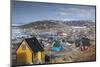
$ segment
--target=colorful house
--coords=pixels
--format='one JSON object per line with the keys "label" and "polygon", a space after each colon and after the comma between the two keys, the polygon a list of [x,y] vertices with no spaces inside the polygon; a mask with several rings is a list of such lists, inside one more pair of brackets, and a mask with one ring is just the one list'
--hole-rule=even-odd
{"label": "colorful house", "polygon": [[57,32],[57,36],[67,36],[67,34],[63,32]]}
{"label": "colorful house", "polygon": [[42,46],[40,44],[36,38],[37,37],[33,37],[33,38],[24,39],[16,51],[16,62],[18,63],[31,64],[37,64],[44,63],[44,59],[45,61],[44,57],[45,58],[44,50]]}
{"label": "colorful house", "polygon": [[63,44],[62,44],[59,42],[54,42],[53,41],[51,50],[56,51],[61,51],[62,47],[63,49]]}

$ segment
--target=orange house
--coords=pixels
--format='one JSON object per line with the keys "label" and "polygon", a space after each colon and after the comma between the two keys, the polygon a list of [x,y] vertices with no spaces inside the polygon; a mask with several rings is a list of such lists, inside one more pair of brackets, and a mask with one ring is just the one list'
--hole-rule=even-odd
{"label": "orange house", "polygon": [[37,37],[33,37],[33,38],[24,39],[16,51],[16,61],[17,63],[30,64],[35,64],[44,63],[44,59],[45,61],[44,57],[45,58],[44,50],[42,46],[40,44],[36,38]]}

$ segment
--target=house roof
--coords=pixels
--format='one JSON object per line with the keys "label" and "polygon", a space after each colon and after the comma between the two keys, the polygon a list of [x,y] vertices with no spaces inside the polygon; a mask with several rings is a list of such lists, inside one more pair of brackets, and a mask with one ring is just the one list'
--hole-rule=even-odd
{"label": "house roof", "polygon": [[33,52],[43,51],[44,49],[43,48],[36,38],[37,37],[35,37],[26,39],[25,40]]}

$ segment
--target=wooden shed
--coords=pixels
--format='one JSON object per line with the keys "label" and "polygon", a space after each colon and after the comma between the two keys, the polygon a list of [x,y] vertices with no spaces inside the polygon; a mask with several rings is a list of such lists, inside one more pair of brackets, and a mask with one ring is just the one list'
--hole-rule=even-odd
{"label": "wooden shed", "polygon": [[44,59],[45,61],[44,57],[45,58],[44,50],[40,43],[39,42],[36,38],[37,37],[33,37],[33,38],[24,39],[16,51],[16,59],[17,63],[31,64],[35,64],[44,63]]}

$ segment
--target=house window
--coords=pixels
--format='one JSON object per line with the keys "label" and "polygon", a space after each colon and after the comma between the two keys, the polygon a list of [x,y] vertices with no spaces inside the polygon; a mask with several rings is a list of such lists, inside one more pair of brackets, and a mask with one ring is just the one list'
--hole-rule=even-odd
{"label": "house window", "polygon": [[26,45],[22,45],[22,50],[26,50]]}

